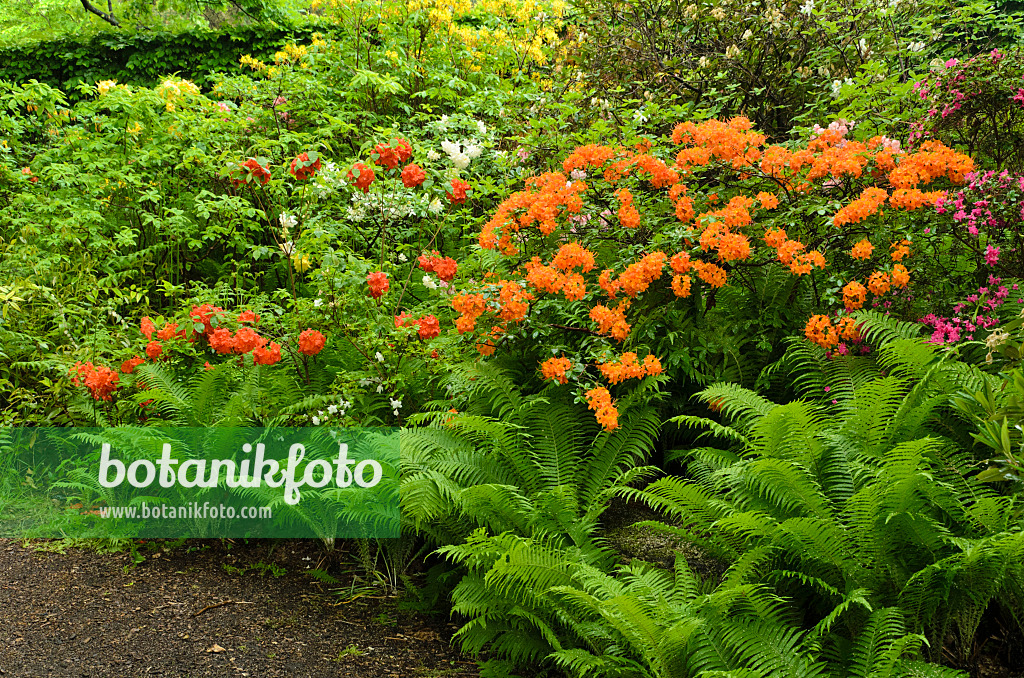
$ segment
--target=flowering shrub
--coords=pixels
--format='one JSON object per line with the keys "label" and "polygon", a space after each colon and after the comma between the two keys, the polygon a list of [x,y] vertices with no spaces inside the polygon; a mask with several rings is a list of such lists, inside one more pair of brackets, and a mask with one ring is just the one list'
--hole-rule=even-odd
{"label": "flowering shrub", "polygon": [[[840,231],[881,216],[881,206],[887,202],[896,210],[914,210],[939,200],[943,191],[923,192],[922,187],[940,180],[960,184],[973,167],[971,159],[933,141],[912,154],[904,152],[880,137],[861,142],[846,139],[840,131],[824,130],[807,144],[793,148],[769,145],[744,117],[725,122],[681,123],[673,130],[674,157],[667,161],[648,143],[629,149],[591,145],[578,148],[562,162],[562,171],[527,178],[525,187],[502,202],[479,234],[479,245],[501,255],[500,269],[486,273],[484,282],[461,290],[452,300],[458,333],[470,335],[479,352],[489,356],[503,341],[515,341],[516,328],[529,318],[533,334],[564,344],[564,330],[607,340],[575,345],[583,354],[566,358],[574,364],[595,366],[572,375],[585,385],[602,379],[613,386],[627,378],[659,375],[662,370],[658,355],[648,355],[641,365],[634,351],[618,352],[639,341],[633,327],[663,304],[703,303],[731,282],[747,287],[751,269],[778,265],[795,277],[810,276],[826,267],[826,255],[806,242],[828,244],[842,252]],[[864,304],[868,291],[877,299],[909,283],[909,272],[901,262],[910,252],[909,241],[900,240],[890,250],[889,263],[877,262],[863,283],[848,280],[845,297],[851,309]],[[846,195],[860,195],[836,210],[832,218],[781,228],[813,193],[828,194],[841,184]],[[826,347],[838,345],[839,332],[820,314],[807,323],[806,335]],[[592,408],[613,428],[614,403],[604,386],[587,390]],[[861,237],[850,253],[854,259],[871,260],[874,247]],[[568,372],[549,360],[541,368],[545,377],[561,382]],[[693,190],[699,180],[723,182],[713,189]],[[855,330],[842,321],[844,333],[852,337]],[[646,336],[659,331],[657,324],[646,328]]]}
{"label": "flowering shrub", "polygon": [[1024,166],[1024,56],[1020,49],[1005,52],[994,50],[965,59],[951,58],[937,66],[926,78],[914,84],[914,92],[928,107],[925,118],[914,123],[910,141],[933,138],[965,148],[968,153],[990,167],[1020,171]]}

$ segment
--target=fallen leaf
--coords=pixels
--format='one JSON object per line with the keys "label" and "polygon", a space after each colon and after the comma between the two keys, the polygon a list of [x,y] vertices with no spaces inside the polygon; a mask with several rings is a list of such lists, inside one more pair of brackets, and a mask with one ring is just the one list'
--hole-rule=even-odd
{"label": "fallen leaf", "polygon": [[222,647],[215,643],[212,647],[206,650],[207,653],[222,653],[226,651],[226,649]]}

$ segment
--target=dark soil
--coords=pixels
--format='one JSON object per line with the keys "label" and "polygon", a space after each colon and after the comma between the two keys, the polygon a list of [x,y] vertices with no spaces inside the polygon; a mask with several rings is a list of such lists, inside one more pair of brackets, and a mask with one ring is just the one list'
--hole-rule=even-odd
{"label": "dark soil", "polygon": [[[455,627],[446,615],[413,614],[401,608],[396,597],[368,584],[364,570],[342,551],[327,555],[316,541],[268,541],[190,540],[184,543],[152,542],[137,547],[135,552],[105,553],[93,548],[66,548],[64,543],[0,540],[0,676],[91,678],[154,676],[181,678],[215,677],[292,678],[347,676],[358,678],[449,678],[477,676],[476,664],[449,644]],[[330,572],[340,583],[324,584],[309,572]]]}

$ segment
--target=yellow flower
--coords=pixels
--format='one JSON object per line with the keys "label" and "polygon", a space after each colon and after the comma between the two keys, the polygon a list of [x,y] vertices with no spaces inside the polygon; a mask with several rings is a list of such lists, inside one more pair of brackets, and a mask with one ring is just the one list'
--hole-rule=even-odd
{"label": "yellow flower", "polygon": [[98,91],[99,95],[106,95],[110,90],[116,86],[116,80],[105,80],[99,82],[97,86]]}

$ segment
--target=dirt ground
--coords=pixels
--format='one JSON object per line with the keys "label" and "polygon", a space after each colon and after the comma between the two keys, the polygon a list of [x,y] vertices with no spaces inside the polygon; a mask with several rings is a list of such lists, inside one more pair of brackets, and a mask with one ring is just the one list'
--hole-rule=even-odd
{"label": "dirt ground", "polygon": [[[140,546],[135,557],[130,552],[104,553],[92,548],[65,548],[61,542],[0,541],[0,673],[1,677],[124,678],[159,676],[170,678],[275,678],[338,677],[367,678],[456,678],[478,676],[476,664],[449,643],[456,626],[444,615],[413,614],[400,607],[397,598],[367,584],[365,570],[342,551],[327,559],[318,541],[266,541],[190,540],[182,544],[153,542]],[[339,583],[323,583],[310,572],[329,572]]]}

